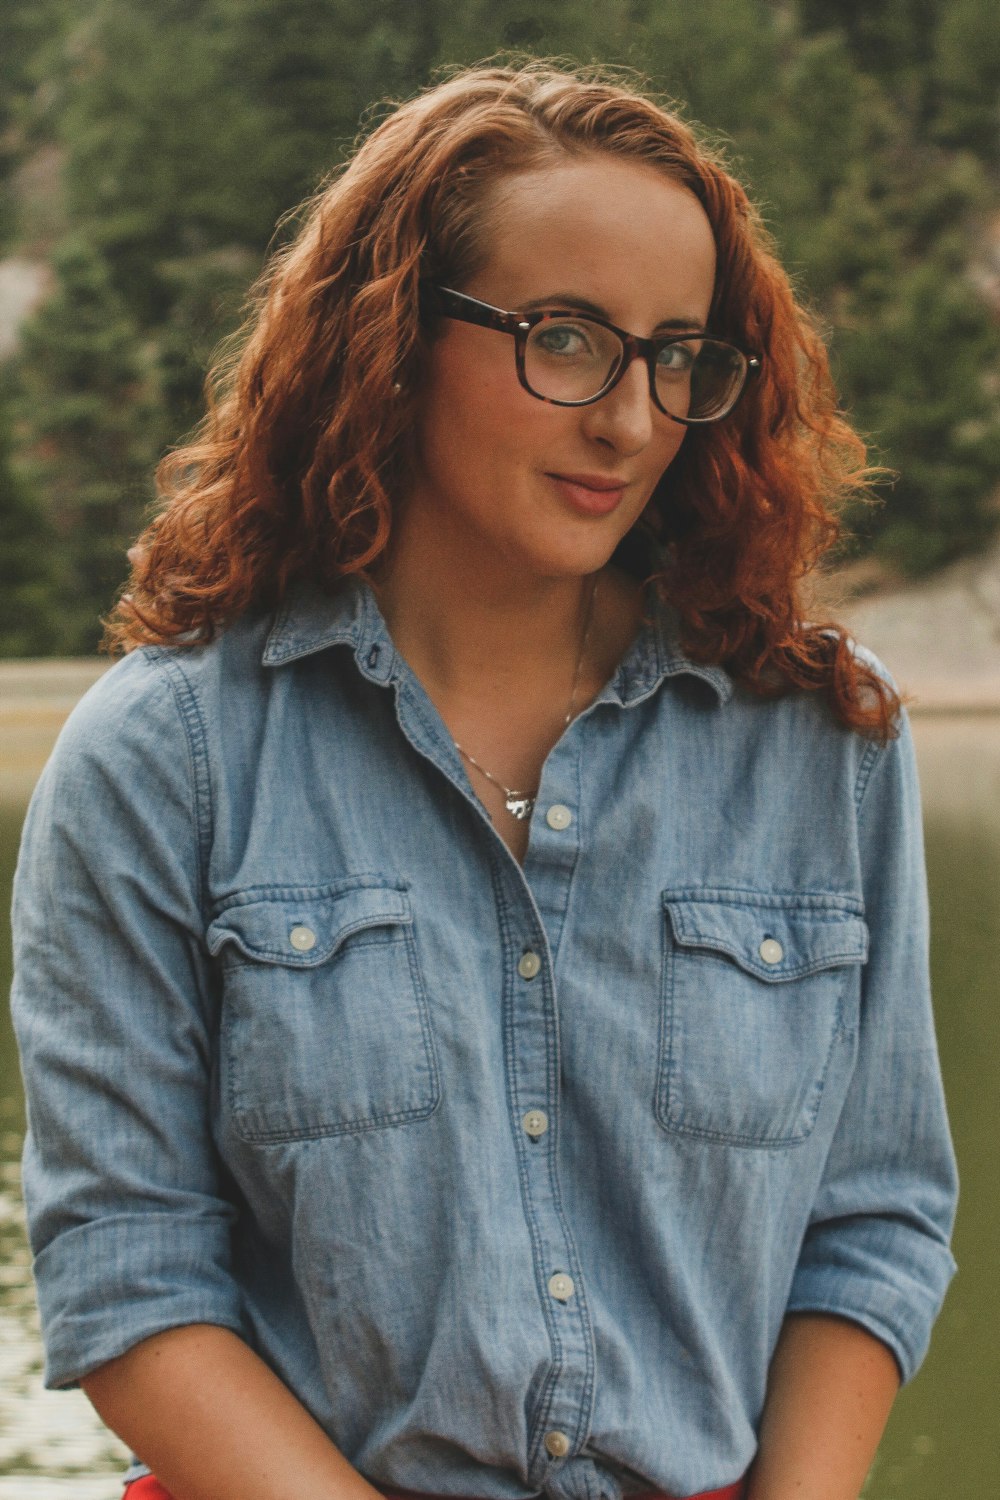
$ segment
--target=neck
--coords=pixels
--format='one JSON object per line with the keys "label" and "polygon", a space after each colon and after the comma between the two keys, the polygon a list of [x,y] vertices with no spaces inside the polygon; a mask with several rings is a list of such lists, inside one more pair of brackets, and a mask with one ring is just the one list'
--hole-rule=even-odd
{"label": "neck", "polygon": [[469,566],[468,558],[444,558],[438,549],[409,548],[394,555],[378,583],[379,602],[396,645],[424,683],[449,699],[488,687],[492,692],[516,691],[518,684],[567,682],[581,647],[593,580],[579,577],[545,578],[489,574]]}

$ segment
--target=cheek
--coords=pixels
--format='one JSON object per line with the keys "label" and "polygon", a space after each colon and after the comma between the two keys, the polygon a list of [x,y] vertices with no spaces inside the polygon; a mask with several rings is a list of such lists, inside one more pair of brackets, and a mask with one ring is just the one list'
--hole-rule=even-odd
{"label": "cheek", "polygon": [[670,423],[666,418],[668,425],[663,432],[652,466],[656,469],[656,479],[669,467],[683,445],[688,430],[681,424]]}
{"label": "cheek", "polygon": [[465,466],[512,466],[551,437],[555,409],[531,397],[518,382],[512,341],[501,345],[496,360],[471,362],[443,348],[428,378],[420,419],[426,452],[462,454]]}

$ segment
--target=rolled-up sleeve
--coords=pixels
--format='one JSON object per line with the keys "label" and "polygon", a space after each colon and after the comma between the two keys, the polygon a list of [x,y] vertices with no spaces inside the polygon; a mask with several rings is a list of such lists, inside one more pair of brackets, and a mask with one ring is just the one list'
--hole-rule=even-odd
{"label": "rolled-up sleeve", "polygon": [[241,1330],[239,1292],[229,1273],[232,1206],[223,1193],[209,1125],[214,997],[203,946],[201,879],[210,797],[196,722],[178,676],[153,654],[139,652],[109,672],[74,711],[36,788],[24,829],[13,906],[15,974],[11,1008],[22,1057],[28,1121],[23,1170],[24,1191],[46,1353],[46,1385],[66,1386],[144,1338],[169,1327],[198,1321]]}
{"label": "rolled-up sleeve", "polygon": [[866,914],[870,932],[870,956],[864,972],[856,1065],[830,1151],[793,1282],[789,1311],[827,1311],[860,1323],[891,1348],[905,1381],[914,1374],[927,1349],[932,1325],[955,1267],[949,1246],[957,1195],[956,1166],[947,1122],[930,999],[927,897],[919,796],[912,740],[905,717],[899,737],[882,748],[868,747],[858,783],[859,843]]}

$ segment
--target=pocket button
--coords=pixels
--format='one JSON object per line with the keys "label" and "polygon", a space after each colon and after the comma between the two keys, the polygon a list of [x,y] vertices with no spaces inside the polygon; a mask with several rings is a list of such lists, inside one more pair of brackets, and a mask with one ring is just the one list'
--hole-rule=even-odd
{"label": "pocket button", "polygon": [[784,956],[784,950],[780,942],[772,938],[765,938],[761,943],[758,950],[759,955],[763,962],[769,965],[775,965],[781,962]]}
{"label": "pocket button", "polygon": [[315,932],[307,926],[303,925],[294,926],[289,935],[290,944],[298,952],[309,952],[315,947],[317,940]]}

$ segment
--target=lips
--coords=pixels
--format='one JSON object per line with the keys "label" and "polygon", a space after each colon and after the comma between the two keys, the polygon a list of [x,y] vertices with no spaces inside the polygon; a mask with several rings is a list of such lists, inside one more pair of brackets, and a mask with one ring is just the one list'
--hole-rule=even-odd
{"label": "lips", "polygon": [[614,510],[624,494],[627,484],[626,480],[604,475],[550,472],[547,476],[553,482],[563,498],[571,507],[579,512],[591,515],[604,515]]}
{"label": "lips", "polygon": [[619,491],[625,488],[627,481],[623,479],[607,476],[578,473],[551,473],[550,477],[566,482],[573,485],[599,492]]}

